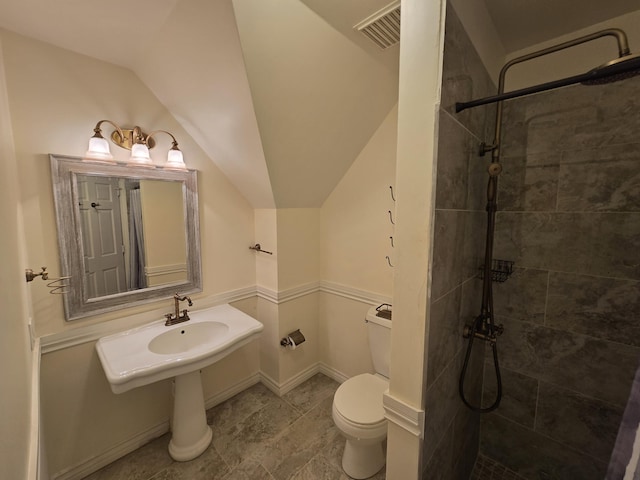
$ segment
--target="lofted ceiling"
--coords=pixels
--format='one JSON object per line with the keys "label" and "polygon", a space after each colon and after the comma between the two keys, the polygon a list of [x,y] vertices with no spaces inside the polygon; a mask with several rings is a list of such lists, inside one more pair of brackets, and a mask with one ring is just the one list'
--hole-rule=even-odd
{"label": "lofted ceiling", "polygon": [[[228,177],[256,208],[320,206],[397,101],[398,45],[382,51],[351,27],[393,0],[148,0],[100,2],[93,0],[4,0],[0,1],[0,27],[133,70]],[[637,0],[483,0],[507,54],[640,8]]]}

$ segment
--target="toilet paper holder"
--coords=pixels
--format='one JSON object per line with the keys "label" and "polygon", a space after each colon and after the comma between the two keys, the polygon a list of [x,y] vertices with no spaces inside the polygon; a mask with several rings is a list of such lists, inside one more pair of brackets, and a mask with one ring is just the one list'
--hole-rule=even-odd
{"label": "toilet paper holder", "polygon": [[307,340],[299,329],[297,329],[281,339],[280,345],[287,348],[294,349],[302,343],[303,343]]}

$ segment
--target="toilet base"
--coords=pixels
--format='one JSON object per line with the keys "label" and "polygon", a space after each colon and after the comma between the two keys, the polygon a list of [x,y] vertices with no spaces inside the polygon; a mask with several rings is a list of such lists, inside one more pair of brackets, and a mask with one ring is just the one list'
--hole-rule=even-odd
{"label": "toilet base", "polygon": [[342,460],[342,466],[345,473],[353,479],[365,479],[374,475],[384,467],[386,460],[382,445],[382,441],[374,443],[364,444],[360,442],[347,439]]}

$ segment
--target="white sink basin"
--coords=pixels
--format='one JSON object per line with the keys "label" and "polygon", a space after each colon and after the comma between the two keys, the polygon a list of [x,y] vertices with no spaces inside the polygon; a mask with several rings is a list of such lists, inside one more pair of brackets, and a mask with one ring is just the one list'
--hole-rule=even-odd
{"label": "white sink basin", "polygon": [[229,328],[227,324],[213,321],[208,321],[194,324],[189,323],[183,324],[181,328],[174,328],[158,335],[149,342],[148,349],[152,352],[158,354],[177,354],[195,350],[214,343],[217,339],[227,335]]}
{"label": "white sink basin", "polygon": [[260,322],[231,306],[226,304],[202,310],[189,312],[191,320],[172,326],[164,326],[164,320],[98,339],[96,348],[107,378],[114,393],[122,393],[134,388],[168,378],[198,370],[214,363],[259,336],[264,327]]}

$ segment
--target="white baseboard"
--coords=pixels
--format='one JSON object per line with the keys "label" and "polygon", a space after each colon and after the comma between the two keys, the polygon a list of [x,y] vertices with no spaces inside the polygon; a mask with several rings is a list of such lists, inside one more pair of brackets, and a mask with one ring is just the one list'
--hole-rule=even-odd
{"label": "white baseboard", "polygon": [[272,378],[263,372],[260,372],[260,380],[267,388],[280,397],[297,387],[318,373],[321,373],[334,380],[339,383],[343,383],[349,377],[335,369],[321,362],[317,362],[289,379],[282,383],[278,383]]}
{"label": "white baseboard", "polygon": [[345,382],[349,377],[343,373],[329,366],[322,362],[318,362],[318,371],[323,374],[341,384]]}
{"label": "white baseboard", "polygon": [[106,451],[74,466],[52,475],[51,480],[79,480],[89,475],[129,453],[157,438],[169,431],[169,419],[160,423],[112,447]]}
{"label": "white baseboard", "polygon": [[423,438],[424,433],[425,411],[414,407],[395,397],[390,395],[388,391],[383,396],[383,404],[386,419],[407,431],[418,438]]}

